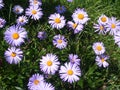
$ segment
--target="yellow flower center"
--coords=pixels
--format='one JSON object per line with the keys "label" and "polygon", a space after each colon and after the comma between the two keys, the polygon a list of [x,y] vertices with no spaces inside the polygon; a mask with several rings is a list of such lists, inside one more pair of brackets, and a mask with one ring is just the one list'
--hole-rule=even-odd
{"label": "yellow flower center", "polygon": [[106,60],[103,58],[100,60],[103,62]]}
{"label": "yellow flower center", "polygon": [[111,24],[111,28],[114,28],[112,29],[116,28],[116,25],[115,24]]}
{"label": "yellow flower center", "polygon": [[56,41],[60,44],[62,43],[62,40],[60,39]]}
{"label": "yellow flower center", "polygon": [[37,11],[36,10],[32,10],[32,14],[35,14],[33,15],[37,14]]}
{"label": "yellow flower center", "polygon": [[48,60],[47,63],[48,66],[52,66],[52,64],[53,64],[51,60]]}
{"label": "yellow flower center", "polygon": [[54,21],[56,22],[54,23],[60,23],[61,22],[60,18],[56,18]]}
{"label": "yellow flower center", "polygon": [[103,22],[106,22],[107,20],[105,16],[101,18],[102,23]]}
{"label": "yellow flower center", "polygon": [[35,81],[34,79],[34,84],[37,85],[38,85],[40,81],[36,79]]}
{"label": "yellow flower center", "polygon": [[101,52],[102,48],[101,46],[97,46],[96,48],[99,52],[100,50]]}
{"label": "yellow flower center", "polygon": [[14,38],[12,39],[18,39],[19,38],[19,34],[17,33],[13,33],[12,37]]}
{"label": "yellow flower center", "polygon": [[34,4],[37,4],[38,2],[38,0],[34,0]]}
{"label": "yellow flower center", "polygon": [[14,52],[12,52],[11,55],[12,57],[16,57],[16,53]]}
{"label": "yellow flower center", "polygon": [[78,18],[80,19],[84,19],[84,15],[82,14],[78,14]]}
{"label": "yellow flower center", "polygon": [[103,30],[105,28],[102,26],[100,26],[100,30]]}
{"label": "yellow flower center", "polygon": [[74,30],[77,26],[77,24],[75,22],[73,25]]}
{"label": "yellow flower center", "polygon": [[71,69],[67,71],[68,76],[69,75],[73,75],[73,69],[72,71]]}

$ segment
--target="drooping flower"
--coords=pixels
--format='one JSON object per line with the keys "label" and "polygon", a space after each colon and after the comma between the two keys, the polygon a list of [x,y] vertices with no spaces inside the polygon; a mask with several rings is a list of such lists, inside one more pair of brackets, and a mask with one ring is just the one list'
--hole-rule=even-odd
{"label": "drooping flower", "polygon": [[9,64],[17,64],[22,60],[23,56],[23,50],[22,52],[20,48],[12,47],[10,48],[7,49],[9,50],[6,50],[4,55],[6,60]]}
{"label": "drooping flower", "polygon": [[109,30],[110,35],[114,35],[115,34],[119,31],[120,31],[120,21],[118,19],[117,21],[115,17],[111,17],[109,20],[108,24],[107,22],[106,29],[108,33]]}
{"label": "drooping flower", "polygon": [[68,27],[73,30],[74,34],[80,33],[83,29],[83,25],[78,23],[75,23],[71,21],[68,21],[67,24]]}
{"label": "drooping flower", "polygon": [[58,70],[60,63],[58,60],[58,58],[55,54],[49,53],[50,54],[46,54],[46,56],[42,56],[42,59],[40,61],[40,67],[41,71],[42,71],[46,74],[50,74],[54,75],[57,70]]}
{"label": "drooping flower", "polygon": [[41,75],[37,73],[35,74],[33,74],[29,79],[28,85],[27,85],[29,90],[41,90],[41,88],[44,82],[44,77]]}
{"label": "drooping flower", "polygon": [[77,8],[72,15],[72,17],[76,24],[77,23],[83,24],[87,23],[87,21],[91,18],[88,18],[88,16],[87,12],[83,9]]}
{"label": "drooping flower", "polygon": [[80,65],[80,59],[79,59],[77,54],[69,54],[69,59],[71,64],[73,64]]}
{"label": "drooping flower", "polygon": [[67,41],[64,36],[59,34],[60,35],[55,35],[53,38],[53,45],[60,49],[62,49],[66,48],[67,44]]}
{"label": "drooping flower", "polygon": [[0,28],[3,28],[5,26],[6,22],[6,20],[2,18],[0,18]]}
{"label": "drooping flower", "polygon": [[42,18],[43,15],[42,8],[41,8],[37,6],[29,6],[29,8],[27,8],[25,13],[27,14],[25,15],[31,17],[31,19],[38,20],[41,18]]}
{"label": "drooping flower", "polygon": [[66,12],[66,10],[65,6],[62,5],[62,6],[59,5],[55,7],[55,8],[57,12],[57,13],[61,14],[65,12]]}
{"label": "drooping flower", "polygon": [[79,67],[80,66],[78,66],[75,64],[73,64],[73,65],[69,63],[65,63],[64,66],[61,66],[59,71],[60,77],[63,81],[66,81],[70,83],[73,83],[79,80],[80,79],[79,76],[81,76],[81,71]]}
{"label": "drooping flower", "polygon": [[95,42],[92,47],[96,55],[100,55],[105,53],[105,48],[103,42]]}
{"label": "drooping flower", "polygon": [[53,13],[55,14],[51,14],[49,17],[49,23],[52,27],[53,28],[60,29],[64,27],[65,25],[65,21],[67,21],[63,18],[65,17],[60,15],[61,14]]}
{"label": "drooping flower", "polygon": [[28,20],[26,16],[22,15],[21,17],[20,15],[16,21],[18,25],[23,26],[28,23]]}
{"label": "drooping flower", "polygon": [[15,14],[19,14],[18,15],[23,13],[24,10],[23,7],[20,6],[20,5],[16,5],[13,7],[13,11]]}
{"label": "drooping flower", "polygon": [[102,55],[100,56],[96,56],[96,60],[95,58],[96,64],[100,67],[104,66],[103,67],[105,68],[109,66],[109,64],[106,60],[110,58],[106,55]]}
{"label": "drooping flower", "polygon": [[27,37],[27,33],[25,29],[25,28],[22,27],[17,25],[12,25],[14,26],[10,26],[9,29],[8,27],[4,34],[4,38],[8,44],[10,44],[12,46],[20,46],[23,42],[24,44],[24,39],[28,38]]}

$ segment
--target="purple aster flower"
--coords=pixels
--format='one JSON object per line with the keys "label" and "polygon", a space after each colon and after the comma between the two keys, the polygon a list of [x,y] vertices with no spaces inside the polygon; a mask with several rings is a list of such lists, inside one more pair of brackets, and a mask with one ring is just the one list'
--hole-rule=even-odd
{"label": "purple aster flower", "polygon": [[60,35],[55,35],[53,38],[53,45],[60,49],[66,48],[67,44],[67,41],[64,36],[63,36],[59,34]]}
{"label": "purple aster flower", "polygon": [[5,19],[1,18],[0,19],[0,28],[3,28],[4,27],[6,23]]}
{"label": "purple aster flower", "polygon": [[74,54],[69,54],[69,59],[71,64],[81,65],[80,64],[80,58],[79,60],[78,55]]}
{"label": "purple aster flower", "polygon": [[40,40],[44,40],[47,36],[46,32],[45,31],[41,31],[37,33],[39,34],[37,36]]}
{"label": "purple aster flower", "polygon": [[23,7],[20,6],[20,5],[16,5],[13,7],[13,11],[15,14],[19,14],[18,15],[23,13],[24,10]]}
{"label": "purple aster flower", "polygon": [[109,56],[105,55],[99,55],[101,56],[96,56],[96,60],[95,58],[96,64],[100,67],[104,66],[103,67],[105,68],[109,66],[109,63],[105,60],[109,59]]}
{"label": "purple aster flower", "polygon": [[21,17],[20,15],[16,21],[18,25],[23,26],[28,23],[28,20],[26,16],[22,15]]}
{"label": "purple aster flower", "polygon": [[61,14],[64,13],[66,10],[65,6],[62,5],[62,6],[59,5],[55,7],[55,8],[58,14],[59,13]]}
{"label": "purple aster flower", "polygon": [[69,2],[73,2],[73,0],[66,0]]}

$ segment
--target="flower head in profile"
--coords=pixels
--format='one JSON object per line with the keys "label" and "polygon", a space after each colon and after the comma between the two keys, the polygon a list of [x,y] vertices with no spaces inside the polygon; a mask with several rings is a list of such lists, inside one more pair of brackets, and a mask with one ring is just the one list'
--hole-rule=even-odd
{"label": "flower head in profile", "polygon": [[77,8],[72,15],[72,17],[76,24],[77,23],[83,24],[87,23],[88,19],[89,20],[87,12],[83,9]]}
{"label": "flower head in profile", "polygon": [[0,8],[1,10],[4,6],[3,0],[0,0]]}
{"label": "flower head in profile", "polygon": [[47,36],[47,33],[45,31],[41,31],[37,33],[39,34],[37,36],[40,40],[44,40]]}
{"label": "flower head in profile", "polygon": [[30,5],[33,6],[38,6],[38,7],[42,5],[42,4],[41,0],[29,0]]}
{"label": "flower head in profile", "polygon": [[31,19],[38,20],[41,18],[42,18],[43,15],[42,8],[41,8],[37,6],[29,6],[29,8],[27,8],[25,14],[26,12],[26,16],[30,17]]}
{"label": "flower head in profile", "polygon": [[100,67],[104,66],[103,67],[105,68],[109,66],[109,63],[105,60],[109,59],[109,56],[105,55],[99,55],[101,56],[96,56],[96,60],[95,58],[96,64]]}
{"label": "flower head in profile", "polygon": [[69,22],[68,20],[67,25],[70,30],[73,30],[74,34],[81,33],[79,32],[83,31],[83,25],[81,24],[70,21]]}
{"label": "flower head in profile", "polygon": [[103,42],[95,42],[92,47],[96,55],[100,55],[105,53],[105,48]]}
{"label": "flower head in profile", "polygon": [[69,54],[69,59],[71,64],[73,64],[80,65],[80,59],[79,59],[77,54]]}
{"label": "flower head in profile", "polygon": [[5,26],[6,22],[6,20],[2,18],[0,18],[0,28],[3,28]]}
{"label": "flower head in profile", "polygon": [[35,74],[33,74],[29,79],[29,81],[27,85],[29,90],[42,90],[41,87],[43,85],[44,81],[44,77],[41,75],[37,73]]}
{"label": "flower head in profile", "polygon": [[104,25],[108,23],[109,22],[109,18],[105,15],[103,14],[99,17],[98,22],[103,25]]}
{"label": "flower head in profile", "polygon": [[53,27],[51,28],[62,29],[65,25],[65,23],[66,19],[65,21],[64,16],[59,15],[61,14],[55,13],[53,15],[52,13],[49,17],[49,22],[48,23]]}
{"label": "flower head in profile", "polygon": [[67,45],[67,41],[64,36],[59,34],[60,35],[55,35],[53,38],[53,45],[57,47],[56,48],[62,49],[66,48]]}
{"label": "flower head in profile", "polygon": [[61,14],[65,12],[66,12],[66,7],[62,5],[63,6],[59,5],[55,7],[55,8],[57,12],[57,13]]}
{"label": "flower head in profile", "polygon": [[20,15],[16,21],[18,25],[23,26],[28,23],[28,20],[26,16],[22,15],[21,17]]}
{"label": "flower head in profile", "polygon": [[59,71],[60,77],[63,81],[66,81],[70,83],[73,83],[79,80],[80,79],[79,76],[81,76],[81,71],[79,67],[80,66],[78,66],[75,64],[73,64],[73,65],[69,63],[65,63],[64,66],[61,66]]}
{"label": "flower head in profile", "polygon": [[115,32],[114,39],[115,43],[119,46],[117,47],[120,47],[120,32],[119,30],[116,34]]}
{"label": "flower head in profile", "polygon": [[8,44],[10,44],[12,46],[20,46],[23,42],[24,44],[24,39],[28,38],[27,37],[27,33],[25,29],[25,28],[22,27],[17,25],[12,25],[14,26],[10,26],[9,29],[8,27],[4,34],[4,38]]}
{"label": "flower head in profile", "polygon": [[22,52],[20,48],[12,47],[10,48],[7,49],[9,50],[6,50],[4,54],[6,61],[10,64],[17,64],[22,60],[23,56],[23,50]]}
{"label": "flower head in profile", "polygon": [[23,13],[24,10],[23,7],[20,6],[20,5],[16,5],[13,7],[13,11],[15,14],[19,14],[18,15]]}
{"label": "flower head in profile", "polygon": [[119,31],[120,31],[120,21],[118,19],[117,21],[115,17],[111,17],[109,20],[108,24],[107,22],[106,29],[108,33],[109,30],[110,35],[114,35],[115,34]]}
{"label": "flower head in profile", "polygon": [[40,66],[41,72],[42,70],[45,74],[49,74],[54,75],[57,70],[58,70],[60,63],[58,60],[58,58],[55,54],[49,53],[50,54],[46,54],[46,56],[42,56],[42,59],[40,61]]}
{"label": "flower head in profile", "polygon": [[93,28],[96,30],[94,31],[99,33],[97,34],[104,34],[102,35],[106,34],[106,29],[104,25],[98,22],[98,24],[94,24]]}

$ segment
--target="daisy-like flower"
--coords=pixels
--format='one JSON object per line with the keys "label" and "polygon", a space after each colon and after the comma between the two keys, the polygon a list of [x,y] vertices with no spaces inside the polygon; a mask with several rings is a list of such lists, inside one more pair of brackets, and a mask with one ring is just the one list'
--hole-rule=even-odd
{"label": "daisy-like flower", "polygon": [[49,18],[49,24],[53,27],[51,28],[55,28],[60,29],[64,27],[65,25],[66,19],[65,21],[64,16],[60,16],[60,14],[54,13],[56,14],[51,14]]}
{"label": "daisy-like flower", "polygon": [[24,10],[23,7],[20,6],[20,5],[16,5],[13,7],[13,11],[15,14],[19,14],[18,15],[23,13]]}
{"label": "daisy-like flower", "polygon": [[38,90],[55,90],[52,84],[48,83],[42,83],[40,89]]}
{"label": "daisy-like flower", "polygon": [[83,9],[77,8],[79,9],[76,9],[72,15],[73,20],[77,23],[84,24],[89,20],[87,12]]}
{"label": "daisy-like flower", "polygon": [[69,2],[73,2],[73,0],[66,0]]}
{"label": "daisy-like flower", "polygon": [[110,58],[106,55],[102,55],[100,56],[96,56],[96,60],[95,58],[96,64],[100,67],[104,66],[103,67],[105,68],[109,66],[109,64],[106,60]]}
{"label": "daisy-like flower", "polygon": [[65,6],[62,5],[62,6],[59,5],[55,7],[55,8],[58,14],[59,13],[61,14],[64,13],[66,10]]}
{"label": "daisy-like flower", "polygon": [[21,17],[20,15],[16,21],[18,25],[23,26],[28,23],[28,20],[26,16],[22,15]]}
{"label": "daisy-like flower", "polygon": [[66,48],[67,44],[67,41],[64,36],[63,36],[59,34],[60,35],[55,35],[53,38],[53,45],[60,49],[62,49]]}
{"label": "daisy-like flower", "polygon": [[27,85],[29,90],[41,90],[41,86],[43,85],[44,81],[44,77],[41,75],[37,73],[38,74],[33,74],[29,79],[28,85]]}
{"label": "daisy-like flower", "polygon": [[81,78],[78,77],[81,76],[81,71],[79,67],[80,66],[74,65],[76,64],[71,65],[70,63],[65,63],[65,65],[60,67],[59,74],[60,74],[60,78],[64,81],[66,81],[70,83],[72,83],[77,81]]}
{"label": "daisy-like flower", "polygon": [[41,6],[42,4],[41,0],[29,0],[30,5],[33,6]]}
{"label": "daisy-like flower", "polygon": [[46,54],[46,56],[42,56],[42,59],[40,61],[40,69],[46,74],[50,74],[54,75],[57,70],[58,70],[60,63],[58,60],[58,57],[56,55],[52,54]]}
{"label": "daisy-like flower", "polygon": [[45,31],[41,31],[37,33],[39,34],[37,36],[40,40],[44,40],[47,36],[46,32]]}
{"label": "daisy-like flower", "polygon": [[3,0],[0,0],[0,9],[4,7],[4,5]]}
{"label": "daisy-like flower", "polygon": [[11,48],[7,48],[9,49],[5,51],[4,55],[6,59],[6,61],[10,64],[17,64],[22,60],[23,56],[23,50],[22,52],[20,48],[12,47]]}
{"label": "daisy-like flower", "polygon": [[105,52],[105,48],[103,43],[101,42],[95,42],[92,47],[96,55],[100,55],[104,53]]}
{"label": "daisy-like flower", "polygon": [[97,23],[99,24],[94,24],[93,28],[96,30],[94,31],[99,33],[97,34],[104,34],[102,35],[106,34],[106,29],[104,25],[99,22]]}
{"label": "daisy-like flower", "polygon": [[76,34],[82,31],[83,29],[83,25],[78,23],[75,23],[71,21],[68,21],[67,24],[68,27],[73,30],[74,34]]}
{"label": "daisy-like flower", "polygon": [[43,13],[42,10],[43,9],[37,6],[30,6],[30,7],[26,9],[26,16],[28,16],[32,18],[30,19],[38,20],[42,17]]}
{"label": "daisy-like flower", "polygon": [[81,65],[80,64],[80,58],[79,60],[78,55],[74,54],[69,54],[69,59],[71,64]]}
{"label": "daisy-like flower", "polygon": [[115,32],[114,39],[116,44],[120,47],[120,32],[119,30],[116,34]]}
{"label": "daisy-like flower", "polygon": [[109,19],[106,15],[103,14],[99,17],[98,22],[104,25],[108,23]]}
{"label": "daisy-like flower", "polygon": [[106,30],[110,32],[110,35],[113,35],[118,32],[116,31],[119,31],[120,29],[120,21],[118,19],[117,21],[115,17],[111,17],[109,20],[109,21],[106,26]]}
{"label": "daisy-like flower", "polygon": [[5,35],[4,40],[5,38],[6,42],[12,46],[20,46],[23,42],[24,44],[24,39],[28,38],[27,37],[27,33],[24,27],[23,29],[22,27],[17,25],[12,25],[14,26],[10,26],[9,29],[8,27],[4,34]]}
{"label": "daisy-like flower", "polygon": [[2,18],[0,18],[0,28],[3,28],[5,26],[6,22],[6,20]]}

